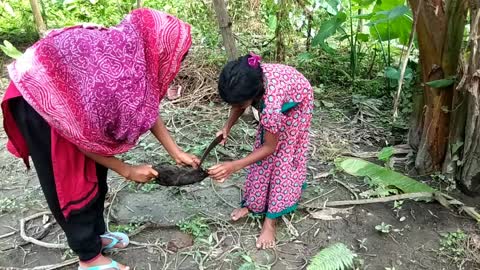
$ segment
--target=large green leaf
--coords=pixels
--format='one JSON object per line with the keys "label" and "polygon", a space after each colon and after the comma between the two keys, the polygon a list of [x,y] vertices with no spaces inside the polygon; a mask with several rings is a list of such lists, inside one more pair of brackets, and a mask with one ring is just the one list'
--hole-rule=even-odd
{"label": "large green leaf", "polygon": [[8,14],[12,17],[15,17],[15,13],[12,7],[11,6],[8,2],[1,1],[0,2],[1,5],[2,3],[3,2],[3,7]]}
{"label": "large green leaf", "polygon": [[390,10],[384,11],[380,11],[376,13],[379,14],[386,16],[385,17],[385,18],[375,21],[370,22],[370,24],[377,24],[389,21],[392,21],[399,17],[403,16],[409,12],[409,8],[408,7],[404,5],[400,5]]}
{"label": "large green leaf", "polygon": [[[400,80],[400,71],[397,69],[393,67],[387,67],[385,70],[385,77],[392,80],[396,80],[396,81]],[[404,81],[409,82],[413,79],[413,71],[411,68],[407,67],[405,70],[404,77]]]}
{"label": "large green leaf", "polygon": [[395,80],[399,80],[400,78],[400,73],[397,68],[391,67],[386,67],[385,70],[385,77],[389,79]]}
{"label": "large green leaf", "polygon": [[270,15],[268,18],[268,27],[270,30],[271,31],[275,31],[275,30],[277,26],[277,17],[273,15]]}
{"label": "large green leaf", "polygon": [[370,35],[363,33],[358,33],[357,36],[357,40],[364,42],[368,42]]}
{"label": "large green leaf", "polygon": [[4,45],[0,45],[0,49],[8,56],[14,59],[17,59],[21,57],[22,55],[22,53],[12,45],[9,41],[5,40],[3,41]]}
{"label": "large green leaf", "polygon": [[362,8],[366,8],[373,4],[376,0],[353,0],[353,2],[354,2],[360,6]]}
{"label": "large green leaf", "polygon": [[337,15],[341,7],[341,1],[339,0],[327,0],[320,2],[320,6],[326,10],[326,11],[332,15]]}
{"label": "large green leaf", "polygon": [[359,177],[369,177],[373,184],[385,187],[394,187],[405,193],[428,192],[435,192],[436,190],[427,185],[402,174],[389,169],[364,160],[356,158],[342,158],[336,161],[338,167],[347,173]]}
{"label": "large green leaf", "polygon": [[425,84],[433,88],[442,88],[447,87],[455,83],[455,76],[444,79],[436,80],[428,82]]}
{"label": "large green leaf", "polygon": [[312,46],[320,46],[327,52],[332,53],[335,51],[326,43],[326,39],[330,37],[336,33],[337,31],[346,20],[346,14],[342,12],[341,12],[334,16],[330,19],[322,23],[322,24],[317,34],[314,38],[312,42]]}
{"label": "large green leaf", "polygon": [[368,24],[370,27],[370,32],[372,36],[379,40],[383,41],[397,39],[403,44],[407,45],[412,25],[412,20],[411,11],[404,4],[404,0],[390,0],[388,1],[378,1],[374,8],[372,13],[374,14]]}

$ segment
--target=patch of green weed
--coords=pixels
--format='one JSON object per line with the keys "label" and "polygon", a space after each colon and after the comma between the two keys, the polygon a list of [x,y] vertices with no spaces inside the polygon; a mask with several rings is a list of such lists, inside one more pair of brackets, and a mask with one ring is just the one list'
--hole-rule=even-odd
{"label": "patch of green weed", "polygon": [[204,238],[208,237],[211,233],[208,223],[206,218],[196,216],[192,218],[179,222],[177,225],[182,232],[190,234],[196,239],[200,238]]}
{"label": "patch of green weed", "polygon": [[440,250],[439,248],[440,253],[445,255],[455,261],[460,261],[464,259],[466,255],[465,244],[466,246],[467,235],[461,230],[459,229],[455,232],[450,232],[441,234],[440,245]]}
{"label": "patch of green weed", "polygon": [[19,209],[20,208],[21,208],[20,204],[14,199],[10,198],[6,197],[8,198],[4,198],[0,199],[0,213],[9,213]]}

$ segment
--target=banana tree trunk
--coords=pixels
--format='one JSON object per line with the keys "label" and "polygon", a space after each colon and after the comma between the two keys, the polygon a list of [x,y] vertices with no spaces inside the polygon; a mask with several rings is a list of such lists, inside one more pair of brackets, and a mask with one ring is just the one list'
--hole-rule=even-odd
{"label": "banana tree trunk", "polygon": [[480,39],[480,3],[477,1],[470,1],[470,34],[468,50],[460,73],[461,79],[455,91],[454,102],[454,107],[449,138],[451,142],[448,150],[444,167],[444,172],[455,177],[463,190],[469,192],[476,193],[480,193]]}
{"label": "banana tree trunk", "polygon": [[411,141],[413,148],[418,149],[415,164],[420,173],[429,173],[441,170],[445,159],[449,138],[450,122],[454,85],[439,89],[428,86],[426,82],[443,79],[456,74],[461,48],[467,8],[467,0],[408,0],[413,11],[421,4],[420,11],[416,28],[418,39],[423,87],[423,97],[421,101],[423,106],[419,106],[418,114],[412,123],[411,130],[411,138],[417,136],[417,140]]}

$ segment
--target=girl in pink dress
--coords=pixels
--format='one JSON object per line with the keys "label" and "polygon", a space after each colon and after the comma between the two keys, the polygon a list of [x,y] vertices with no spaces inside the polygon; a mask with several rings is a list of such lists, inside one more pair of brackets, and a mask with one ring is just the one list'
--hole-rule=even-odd
{"label": "girl in pink dress", "polygon": [[306,181],[306,166],[308,155],[309,131],[313,108],[313,92],[310,84],[306,78],[294,68],[279,64],[266,64],[260,63],[261,58],[253,53],[228,63],[223,69],[219,79],[219,93],[222,99],[233,107],[228,120],[221,132],[224,138],[224,143],[232,127],[248,106],[255,106],[261,114],[260,121],[253,152],[245,158],[234,161],[217,164],[209,169],[209,173],[212,178],[220,182],[225,181],[230,175],[243,168],[248,167],[248,173],[245,185],[245,193],[240,207],[232,212],[231,218],[235,221],[251,213],[260,214],[265,214],[265,220],[263,224],[262,231],[257,241],[257,248],[273,248],[275,244],[275,219],[296,209],[299,200]]}

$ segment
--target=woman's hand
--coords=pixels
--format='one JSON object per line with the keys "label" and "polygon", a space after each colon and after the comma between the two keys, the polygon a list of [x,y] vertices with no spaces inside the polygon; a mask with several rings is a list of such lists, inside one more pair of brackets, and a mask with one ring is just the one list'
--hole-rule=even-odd
{"label": "woman's hand", "polygon": [[179,165],[187,165],[192,167],[196,169],[201,161],[195,156],[182,151],[175,155],[174,159],[178,166]]}
{"label": "woman's hand", "polygon": [[153,169],[151,165],[139,165],[135,166],[129,166],[124,176],[126,179],[134,181],[140,183],[145,183],[150,181],[154,178],[158,176],[158,172],[157,171]]}
{"label": "woman's hand", "polygon": [[234,173],[240,169],[236,166],[235,162],[226,162],[219,164],[215,165],[208,169],[208,173],[212,179],[213,179],[218,182],[222,183],[229,177]]}
{"label": "woman's hand", "polygon": [[216,133],[216,137],[221,136],[219,135],[223,135],[223,138],[221,142],[220,143],[221,145],[225,145],[230,132],[230,129],[229,129],[225,127],[224,128]]}

